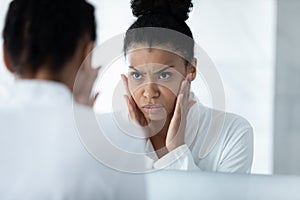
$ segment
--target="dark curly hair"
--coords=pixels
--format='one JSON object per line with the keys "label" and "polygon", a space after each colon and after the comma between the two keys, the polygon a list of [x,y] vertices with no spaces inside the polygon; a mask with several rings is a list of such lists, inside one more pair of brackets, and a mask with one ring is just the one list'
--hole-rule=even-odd
{"label": "dark curly hair", "polygon": [[73,56],[80,40],[86,37],[92,41],[96,41],[96,26],[94,14],[94,7],[83,0],[13,0],[10,4],[6,17],[3,33],[4,44],[9,56],[9,62],[17,73],[29,72],[34,73],[43,65],[48,67],[50,72],[57,73],[61,70],[62,66]]}
{"label": "dark curly hair", "polygon": [[170,45],[177,51],[181,52],[187,62],[186,64],[192,60],[194,56],[194,41],[192,32],[185,22],[188,18],[188,14],[193,6],[191,0],[131,0],[131,6],[133,15],[139,18],[129,27],[126,33],[124,41],[124,46],[123,48],[125,57],[127,52],[133,44],[146,44],[150,47],[154,45],[158,45],[165,44]]}

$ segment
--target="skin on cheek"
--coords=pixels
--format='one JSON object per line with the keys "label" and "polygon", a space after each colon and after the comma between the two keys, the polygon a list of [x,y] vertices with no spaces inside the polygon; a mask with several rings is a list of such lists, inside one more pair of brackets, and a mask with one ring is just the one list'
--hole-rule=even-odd
{"label": "skin on cheek", "polygon": [[159,94],[160,94],[158,98],[153,100],[145,99],[145,97],[143,95],[143,88],[140,88],[135,91],[134,92],[130,91],[132,95],[134,100],[139,108],[144,114],[144,116],[148,119],[150,118],[149,114],[144,112],[143,111],[142,106],[146,104],[151,102],[151,103],[163,105],[163,106],[165,110],[163,116],[167,115],[168,117],[172,116],[172,115],[174,111],[177,98],[177,97],[173,92],[168,89],[164,87],[159,87]]}

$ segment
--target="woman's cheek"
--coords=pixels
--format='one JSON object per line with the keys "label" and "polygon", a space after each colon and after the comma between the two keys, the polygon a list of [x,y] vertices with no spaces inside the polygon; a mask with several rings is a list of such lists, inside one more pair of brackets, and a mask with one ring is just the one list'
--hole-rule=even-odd
{"label": "woman's cheek", "polygon": [[138,107],[140,107],[140,102],[139,101],[141,98],[141,94],[140,90],[136,90],[132,92],[131,93],[133,98]]}
{"label": "woman's cheek", "polygon": [[169,95],[174,95],[178,94],[179,89],[180,87],[180,83],[178,83],[177,79],[176,81],[172,80],[173,81],[165,81],[159,84],[162,86],[164,86],[162,87],[166,89],[164,90],[170,90],[167,92],[171,94]]}

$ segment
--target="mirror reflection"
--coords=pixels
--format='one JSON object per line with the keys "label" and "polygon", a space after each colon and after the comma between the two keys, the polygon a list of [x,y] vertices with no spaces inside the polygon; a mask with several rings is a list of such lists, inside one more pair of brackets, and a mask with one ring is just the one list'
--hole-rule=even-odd
{"label": "mirror reflection", "polygon": [[[114,94],[114,88],[123,81],[120,75],[124,74],[123,78],[128,84],[128,90],[130,95],[122,99],[126,109],[134,102],[144,118],[140,125],[147,125],[152,120],[162,120],[157,118],[156,113],[164,113],[164,125],[166,121],[169,126],[159,126],[164,134],[150,139],[152,148],[159,151],[156,159],[163,157],[168,152],[177,148],[182,145],[183,141],[173,141],[173,136],[170,149],[166,144],[166,134],[170,126],[178,97],[181,90],[183,95],[182,100],[186,104],[191,103],[190,111],[197,106],[188,101],[190,97],[184,89],[194,91],[198,102],[206,108],[199,107],[200,112],[204,112],[208,108],[213,108],[242,116],[245,121],[240,122],[241,126],[236,126],[248,137],[253,128],[253,149],[250,148],[252,141],[248,138],[244,141],[240,140],[243,144],[242,149],[236,151],[245,153],[235,160],[226,154],[226,148],[210,155],[226,166],[220,171],[233,172],[230,160],[234,163],[240,162],[244,164],[236,172],[241,169],[245,172],[255,174],[287,174],[300,175],[300,160],[298,155],[300,139],[297,122],[299,118],[298,68],[300,62],[298,57],[299,45],[299,31],[294,23],[299,21],[299,15],[295,10],[300,7],[298,2],[277,1],[273,0],[261,1],[252,1],[248,0],[238,3],[234,1],[227,1],[223,3],[216,1],[193,1],[193,8],[185,22],[190,29],[196,42],[211,61],[218,72],[224,89],[225,101],[224,107],[214,107],[213,99],[214,94],[210,90],[205,76],[201,71],[203,64],[207,64],[203,58],[191,56],[186,48],[184,52],[178,52],[179,47],[171,48],[167,45],[151,47],[143,41],[128,42],[128,51],[138,47],[140,51],[133,51],[124,56],[120,54],[118,59],[114,60],[104,74],[96,89],[101,92],[101,97],[95,103],[94,109],[98,115],[111,112],[111,99]],[[98,9],[96,13],[99,37],[96,44],[100,45],[118,34],[123,34],[138,18],[141,22],[145,17],[141,19],[133,16],[129,1],[106,1],[90,1]],[[9,95],[9,89],[13,83],[13,76],[5,68],[2,56],[1,65],[0,96]],[[3,28],[5,14],[10,1],[6,0],[1,7],[1,19],[0,24]],[[193,163],[205,169],[212,169],[213,161],[209,164],[201,164],[200,160]],[[157,99],[164,95],[163,99],[156,102],[152,100],[144,101],[149,95]],[[93,58],[93,65],[97,66],[101,60],[97,60],[98,56]],[[159,13],[159,18],[165,17],[166,13]],[[183,81],[187,79],[187,85],[182,86]],[[171,79],[176,82],[165,82]],[[189,119],[185,127],[189,127]],[[164,140],[160,140],[159,136],[163,136]],[[209,153],[203,150],[203,155]],[[229,148],[237,147],[232,144]],[[191,142],[197,143],[198,139]]]}

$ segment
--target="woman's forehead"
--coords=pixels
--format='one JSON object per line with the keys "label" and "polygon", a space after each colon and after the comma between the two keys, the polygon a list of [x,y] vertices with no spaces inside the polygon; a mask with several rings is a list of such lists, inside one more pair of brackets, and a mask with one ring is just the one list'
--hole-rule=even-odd
{"label": "woman's forehead", "polygon": [[175,52],[169,51],[165,49],[150,47],[147,48],[141,48],[135,49],[131,51],[127,54],[128,56],[128,60],[131,66],[136,66],[136,67],[148,64],[157,64],[170,66],[171,65],[177,65],[184,64],[184,60],[180,55]]}

